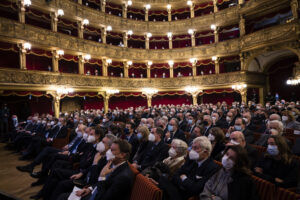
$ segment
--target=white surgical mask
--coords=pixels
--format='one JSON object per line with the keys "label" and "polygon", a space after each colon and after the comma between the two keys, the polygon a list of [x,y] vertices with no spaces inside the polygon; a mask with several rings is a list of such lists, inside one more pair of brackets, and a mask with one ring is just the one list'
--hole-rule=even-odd
{"label": "white surgical mask", "polygon": [[198,160],[199,158],[199,153],[195,152],[197,151],[191,150],[189,153],[189,158],[192,160]]}
{"label": "white surgical mask", "polygon": [[282,116],[282,121],[287,121],[288,119],[288,117],[286,116]]}
{"label": "white surgical mask", "polygon": [[267,150],[267,151],[270,155],[275,156],[279,154],[279,151],[277,145],[268,145]]}
{"label": "white surgical mask", "polygon": [[226,155],[224,155],[222,159],[222,164],[225,169],[228,170],[232,169],[234,165],[235,164],[233,160],[229,159],[230,158]]}
{"label": "white surgical mask", "polygon": [[236,145],[237,145],[241,144],[231,139],[230,142],[231,144]]}
{"label": "white surgical mask", "polygon": [[54,121],[52,121],[49,123],[53,126],[54,125]]}
{"label": "white surgical mask", "polygon": [[243,118],[243,119],[246,123],[247,124],[248,123],[248,119],[247,118]]}
{"label": "white surgical mask", "polygon": [[105,146],[103,142],[101,140],[101,142],[97,144],[96,150],[100,153],[104,152],[105,150]]}
{"label": "white surgical mask", "polygon": [[230,122],[231,120],[231,118],[227,116],[226,119],[227,122]]}
{"label": "white surgical mask", "polygon": [[103,120],[103,123],[107,122],[106,121],[105,117]]}
{"label": "white surgical mask", "polygon": [[169,156],[172,158],[176,157],[177,153],[175,149],[172,147],[171,147],[168,152]]}
{"label": "white surgical mask", "polygon": [[215,139],[215,136],[211,134],[210,135],[209,133],[208,138],[212,143]]}
{"label": "white surgical mask", "polygon": [[83,134],[83,138],[86,142],[87,141],[88,135],[89,134],[85,133]]}
{"label": "white surgical mask", "polygon": [[91,135],[89,135],[87,139],[88,144],[89,143],[92,143],[96,141],[96,140],[95,136]]}
{"label": "white surgical mask", "polygon": [[107,161],[113,160],[115,157],[113,153],[112,154],[111,149],[109,149],[106,153],[106,157]]}
{"label": "white surgical mask", "polygon": [[151,133],[150,135],[149,133],[148,139],[149,141],[154,142],[155,140],[155,135]]}

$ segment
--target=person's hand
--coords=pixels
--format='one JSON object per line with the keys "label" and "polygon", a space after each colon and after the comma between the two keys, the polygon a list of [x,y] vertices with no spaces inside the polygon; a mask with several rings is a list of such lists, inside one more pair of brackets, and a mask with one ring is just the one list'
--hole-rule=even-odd
{"label": "person's hand", "polygon": [[180,179],[182,179],[187,176],[185,174],[181,174],[183,175],[180,175]]}
{"label": "person's hand", "polygon": [[45,141],[50,142],[52,141],[51,138],[46,138],[48,139]]}
{"label": "person's hand", "polygon": [[138,169],[138,165],[135,163],[133,163],[132,166],[137,169]]}
{"label": "person's hand", "polygon": [[275,182],[280,183],[284,182],[283,181],[282,179],[276,178],[275,177]]}
{"label": "person's hand", "polygon": [[112,161],[109,161],[101,171],[100,176],[101,177],[105,177],[105,176],[113,171],[113,168],[111,168]]}
{"label": "person's hand", "polygon": [[155,179],[149,178],[148,178],[153,184],[158,185],[159,183],[154,180]]}
{"label": "person's hand", "polygon": [[89,188],[85,188],[76,192],[76,195],[80,197],[84,197],[91,193],[92,192]]}
{"label": "person's hand", "polygon": [[262,168],[257,167],[253,169],[255,170],[255,172],[259,173],[263,173],[263,172]]}
{"label": "person's hand", "polygon": [[68,145],[65,145],[62,149],[63,151],[67,151],[68,149]]}
{"label": "person's hand", "polygon": [[83,175],[83,174],[81,171],[80,173],[72,175],[70,178],[70,179],[75,180],[80,179]]}
{"label": "person's hand", "polygon": [[96,165],[101,158],[102,157],[100,153],[98,152],[97,152],[94,157],[93,164]]}
{"label": "person's hand", "polygon": [[62,151],[64,152],[59,152],[59,154],[64,155],[68,155],[69,153],[69,151]]}
{"label": "person's hand", "polygon": [[232,127],[229,127],[228,132],[231,133],[234,131],[234,126],[230,126]]}
{"label": "person's hand", "polygon": [[171,136],[170,132],[168,131],[165,136],[166,139],[169,139]]}

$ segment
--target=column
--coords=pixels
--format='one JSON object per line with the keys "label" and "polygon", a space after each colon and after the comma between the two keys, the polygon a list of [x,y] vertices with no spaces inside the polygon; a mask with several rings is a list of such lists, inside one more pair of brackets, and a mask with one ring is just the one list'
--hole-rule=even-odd
{"label": "column", "polygon": [[25,6],[22,1],[21,1],[18,6],[19,9],[18,10],[19,22],[21,23],[25,23],[25,10],[26,12]]}
{"label": "column", "polygon": [[123,41],[124,47],[128,47],[128,37],[127,32],[123,32]]}
{"label": "column", "polygon": [[192,94],[193,101],[193,105],[198,105],[197,101],[198,93],[196,94]]}
{"label": "column", "polygon": [[78,26],[77,24],[78,36],[79,38],[83,38],[83,31],[84,27],[82,21],[79,21],[77,22]]}
{"label": "column", "polygon": [[240,36],[244,36],[246,32],[245,27],[245,19],[242,14],[241,16],[240,14],[239,26],[240,32]]}
{"label": "column", "polygon": [[122,17],[126,19],[127,17],[127,4],[126,3],[122,5]]}
{"label": "column", "polygon": [[173,78],[174,77],[174,73],[173,66],[170,66],[170,70],[169,68],[170,72],[170,78]]}
{"label": "column", "polygon": [[219,34],[218,30],[220,29],[216,29],[214,32],[215,43],[218,43],[219,41]]}
{"label": "column", "polygon": [[104,111],[105,115],[107,112],[108,114],[109,102],[110,95],[106,93],[105,94],[103,97],[104,101]]}
{"label": "column", "polygon": [[191,39],[192,47],[195,47],[196,46],[195,35],[195,31],[192,35],[191,33]]}
{"label": "column", "polygon": [[79,58],[78,61],[78,65],[79,73],[80,75],[84,74],[84,59],[82,55],[79,55],[78,58]]}
{"label": "column", "polygon": [[240,53],[239,57],[240,55],[240,59],[241,71],[246,71],[245,58],[245,54],[241,53]]}
{"label": "column", "polygon": [[194,2],[190,7],[190,18],[194,18],[195,17],[194,10],[194,6],[195,8]]}
{"label": "column", "polygon": [[198,103],[202,104],[203,102],[203,95],[201,95],[200,98],[200,102]]}
{"label": "column", "polygon": [[242,102],[246,103],[247,105],[247,88],[243,89],[242,89],[239,91],[241,96]]}
{"label": "column", "polygon": [[59,72],[59,55],[58,55],[56,50],[52,51],[52,71],[55,72]]}
{"label": "column", "polygon": [[128,75],[128,69],[129,67],[127,62],[125,62],[127,61],[123,62],[124,68],[124,77],[126,78],[130,77]]}
{"label": "column", "polygon": [[19,49],[19,57],[20,69],[24,70],[28,69],[26,67],[26,49],[24,49],[22,44],[20,44],[18,45]]}
{"label": "column", "polygon": [[145,21],[149,21],[148,20],[149,17],[147,16],[149,16],[148,11],[149,10],[145,8]]}
{"label": "column", "polygon": [[107,65],[106,59],[102,59],[102,66],[103,70],[102,68],[103,74],[103,76],[107,77],[108,76],[108,72],[107,67],[108,69],[108,63]]}
{"label": "column", "polygon": [[263,105],[264,105],[265,101],[264,103],[265,92],[265,88],[264,87],[260,87],[259,90],[259,103]]}
{"label": "column", "polygon": [[192,65],[192,76],[197,76],[196,63],[198,62],[193,62]]}
{"label": "column", "polygon": [[240,0],[237,2],[241,5],[245,3],[245,0]]}
{"label": "column", "polygon": [[173,20],[172,19],[171,9],[168,9],[168,20],[169,22]]}
{"label": "column", "polygon": [[218,57],[216,61],[215,59],[215,74],[219,74],[220,72],[220,66],[219,59]]}
{"label": "column", "polygon": [[57,14],[55,12],[51,12],[53,13],[50,13],[51,19],[51,29],[53,32],[57,32],[57,25],[58,21]]}
{"label": "column", "polygon": [[293,16],[293,19],[296,20],[299,18],[298,12],[299,6],[298,0],[292,0],[291,3],[290,3]]}
{"label": "column", "polygon": [[151,78],[151,65],[148,65],[147,63],[147,78]]}
{"label": "column", "polygon": [[149,49],[149,45],[150,47],[149,43],[149,39],[146,35],[145,39],[146,37],[146,41],[144,42],[146,42],[145,47],[146,45],[146,49]]}
{"label": "column", "polygon": [[213,2],[214,6],[214,13],[218,12],[218,7],[217,6],[218,0],[214,0]]}
{"label": "column", "polygon": [[78,0],[78,4],[82,4],[82,0]]}
{"label": "column", "polygon": [[106,2],[105,0],[101,0],[101,11],[104,12],[105,12]]}
{"label": "column", "polygon": [[101,31],[101,39],[103,44],[106,44],[106,37],[107,33],[105,28],[102,28]]}
{"label": "column", "polygon": [[58,95],[56,91],[47,91],[46,93],[51,95],[53,99],[52,102],[53,107],[54,111],[54,116],[57,118],[59,118],[60,108],[60,104],[61,96],[59,94]]}
{"label": "column", "polygon": [[168,37],[169,41],[169,49],[172,49],[173,48],[172,41],[172,37]]}

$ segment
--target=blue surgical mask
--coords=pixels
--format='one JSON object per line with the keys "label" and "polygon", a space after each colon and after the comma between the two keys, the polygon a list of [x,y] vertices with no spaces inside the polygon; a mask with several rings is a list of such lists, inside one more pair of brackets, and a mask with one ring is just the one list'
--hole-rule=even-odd
{"label": "blue surgical mask", "polygon": [[172,125],[168,125],[168,131],[172,132],[174,128],[173,127]]}
{"label": "blue surgical mask", "polygon": [[188,121],[188,125],[189,123],[191,125],[193,122],[193,120],[189,119]]}
{"label": "blue surgical mask", "polygon": [[33,121],[31,120],[27,120],[27,123],[31,123]]}
{"label": "blue surgical mask", "polygon": [[267,151],[270,155],[275,156],[279,154],[279,151],[277,145],[268,145],[267,150]]}
{"label": "blue surgical mask", "polygon": [[238,125],[235,125],[234,128],[236,131],[241,131],[242,129],[242,127]]}
{"label": "blue surgical mask", "polygon": [[140,133],[139,134],[138,132],[137,137],[140,141],[143,137],[144,136]]}

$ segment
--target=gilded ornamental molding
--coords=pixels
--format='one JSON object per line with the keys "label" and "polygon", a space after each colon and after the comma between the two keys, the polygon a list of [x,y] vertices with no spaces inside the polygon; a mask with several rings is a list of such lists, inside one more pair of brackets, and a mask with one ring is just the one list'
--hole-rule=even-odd
{"label": "gilded ornamental molding", "polygon": [[265,84],[265,78],[264,74],[247,72],[237,72],[221,74],[208,75],[193,77],[169,78],[155,78],[157,79],[149,78],[141,79],[123,78],[101,77],[81,75],[64,74],[49,72],[28,71],[20,70],[16,70],[0,68],[0,87],[9,86],[14,88],[19,87],[29,88],[31,89],[41,87],[44,89],[62,85],[67,86],[71,86],[76,89],[104,90],[104,88],[117,88],[121,90],[140,90],[147,87],[154,87],[161,90],[176,89],[181,89],[177,87],[179,86],[183,88],[186,86],[198,86],[203,89],[229,87],[233,84],[238,83],[245,83],[249,85],[262,86]]}

